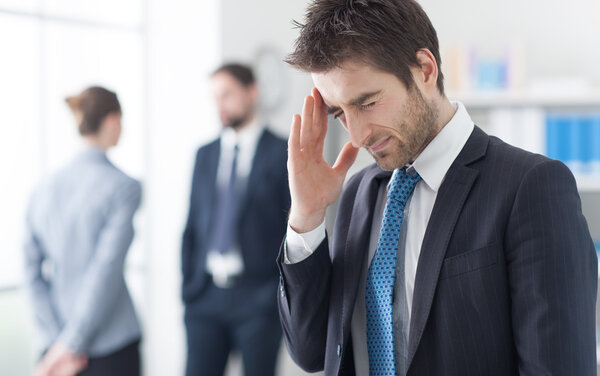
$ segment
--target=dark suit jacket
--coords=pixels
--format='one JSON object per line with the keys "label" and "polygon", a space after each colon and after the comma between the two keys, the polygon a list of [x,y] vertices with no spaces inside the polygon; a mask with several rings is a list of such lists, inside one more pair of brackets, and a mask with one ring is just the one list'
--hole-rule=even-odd
{"label": "dark suit jacket", "polygon": [[[518,149],[487,135],[476,127],[465,146],[450,168],[438,193],[423,242],[416,275],[408,349],[409,375],[596,375],[595,306],[597,283],[597,260],[572,174],[562,163]],[[349,181],[342,194],[331,246],[325,240],[310,257],[300,263],[287,265],[278,260],[282,275],[279,309],[287,346],[294,360],[305,370],[313,371],[325,369],[325,375],[354,374],[350,326],[361,270],[367,253],[377,185],[382,171],[374,165],[360,172]]]}
{"label": "dark suit jacket", "polygon": [[[278,277],[277,269],[273,262],[276,257],[281,240],[285,233],[290,202],[287,174],[287,142],[265,129],[259,140],[247,184],[247,189],[240,215],[237,232],[245,269],[240,283],[258,283],[271,280],[276,287]],[[213,222],[212,217],[220,152],[220,140],[218,139],[198,149],[192,185],[189,214],[182,241],[182,261],[183,283],[182,296],[185,303],[189,303],[200,295],[207,278],[205,270],[208,241]]]}

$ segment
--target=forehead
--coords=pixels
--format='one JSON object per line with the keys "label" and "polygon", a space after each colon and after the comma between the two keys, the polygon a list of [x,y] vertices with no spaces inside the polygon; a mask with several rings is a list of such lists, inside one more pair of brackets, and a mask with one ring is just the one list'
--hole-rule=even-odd
{"label": "forehead", "polygon": [[234,76],[227,72],[219,72],[211,75],[211,83],[214,88],[244,88],[241,82],[237,80]]}
{"label": "forehead", "polygon": [[318,89],[327,105],[333,105],[346,104],[362,94],[370,92],[402,90],[404,86],[396,76],[390,73],[384,72],[364,63],[352,62],[346,62],[340,66],[323,72],[316,72],[312,73],[312,78],[316,88]]}

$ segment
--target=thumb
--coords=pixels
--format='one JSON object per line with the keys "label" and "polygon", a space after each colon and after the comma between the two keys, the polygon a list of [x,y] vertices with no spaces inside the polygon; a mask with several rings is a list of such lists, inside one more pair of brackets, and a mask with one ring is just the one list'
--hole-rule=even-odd
{"label": "thumb", "polygon": [[342,150],[338,156],[336,161],[332,168],[339,174],[346,175],[349,169],[355,161],[359,150],[359,148],[354,147],[351,141],[349,141],[343,146]]}

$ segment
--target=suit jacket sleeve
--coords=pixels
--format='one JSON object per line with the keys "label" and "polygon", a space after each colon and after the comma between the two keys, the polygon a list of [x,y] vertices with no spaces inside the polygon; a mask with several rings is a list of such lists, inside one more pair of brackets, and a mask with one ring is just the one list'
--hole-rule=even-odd
{"label": "suit jacket sleeve", "polygon": [[293,264],[284,264],[283,255],[285,245],[284,241],[277,261],[281,272],[280,291],[278,300],[279,312],[284,334],[285,342],[292,359],[303,369],[308,372],[323,371],[326,340],[330,289],[331,263],[327,238],[326,237],[313,254],[303,261]]}
{"label": "suit jacket sleeve", "polygon": [[200,149],[197,153],[194,169],[190,194],[190,199],[188,216],[182,240],[182,245],[181,264],[183,280],[183,289],[185,292],[185,287],[190,281],[192,273],[191,269],[193,264],[192,259],[192,254],[195,244],[196,244],[195,233],[196,202],[195,203],[197,187],[199,183],[199,172],[198,174],[200,159]]}
{"label": "suit jacket sleeve", "polygon": [[141,202],[141,186],[137,181],[131,180],[128,184],[116,191],[110,204],[111,208],[107,217],[104,227],[98,237],[96,251],[86,271],[86,276],[79,287],[73,313],[57,340],[75,352],[85,353],[91,340],[96,333],[101,323],[109,317],[120,294],[122,294],[120,281],[123,277],[123,272],[126,255],[134,235],[133,218]]}
{"label": "suit jacket sleeve", "polygon": [[581,205],[574,178],[566,166],[556,161],[546,161],[532,168],[525,176],[517,192],[514,204],[508,223],[505,241],[511,296],[514,339],[518,355],[520,374],[527,375],[557,374],[566,375],[596,375],[595,307],[597,288],[597,259],[586,221],[582,214]]}
{"label": "suit jacket sleeve", "polygon": [[50,294],[50,287],[42,272],[42,266],[46,257],[46,253],[35,232],[31,219],[31,210],[28,210],[25,229],[24,247],[25,261],[25,280],[33,309],[37,332],[41,334],[42,346],[47,348],[55,341],[60,332],[60,326]]}

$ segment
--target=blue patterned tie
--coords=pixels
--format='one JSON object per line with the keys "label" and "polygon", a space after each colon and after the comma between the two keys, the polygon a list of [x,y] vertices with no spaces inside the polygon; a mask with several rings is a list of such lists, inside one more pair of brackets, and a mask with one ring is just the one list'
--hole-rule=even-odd
{"label": "blue patterned tie", "polygon": [[[367,329],[367,340],[370,376],[379,375],[385,376],[396,375],[396,365],[394,355],[393,307],[393,292],[396,275],[396,266],[399,236],[404,213],[404,208],[417,183],[422,178],[415,172],[411,175],[403,168],[394,175],[389,188],[376,252],[371,262],[368,273],[366,291]],[[403,267],[399,272],[404,273]],[[396,288],[404,288],[404,285]],[[404,257],[403,253],[400,257]]]}

